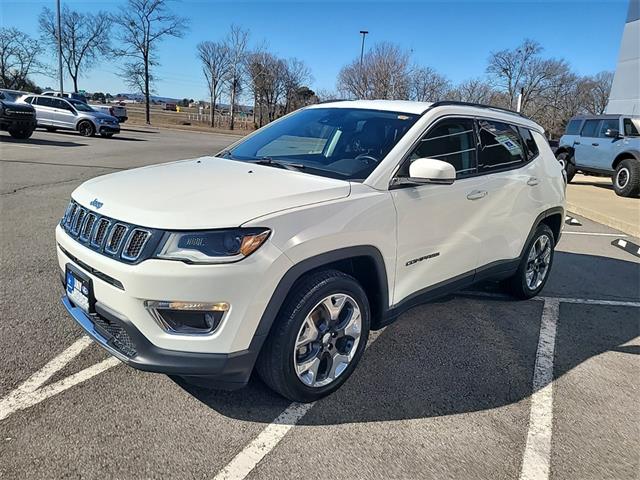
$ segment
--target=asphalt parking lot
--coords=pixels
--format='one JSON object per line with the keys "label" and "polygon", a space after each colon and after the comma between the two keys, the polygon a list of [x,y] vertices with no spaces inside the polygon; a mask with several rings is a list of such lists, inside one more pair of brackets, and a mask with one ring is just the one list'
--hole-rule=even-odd
{"label": "asphalt parking lot", "polygon": [[270,392],[255,378],[245,390],[222,393],[190,386],[165,376],[139,372],[123,365],[86,340],[58,302],[63,291],[58,278],[53,233],[73,189],[87,178],[127,168],[215,153],[234,140],[236,136],[134,128],[113,139],[84,138],[74,134],[36,132],[29,142],[16,142],[0,131],[0,260],[1,264],[0,357],[0,478],[242,478],[561,479],[637,479],[640,466],[640,257],[610,244],[619,237],[639,245],[640,240],[577,216],[579,224],[566,225],[549,282],[539,298],[524,302],[511,300],[493,283],[413,309],[372,339],[357,371],[338,393],[309,406],[294,405]]}

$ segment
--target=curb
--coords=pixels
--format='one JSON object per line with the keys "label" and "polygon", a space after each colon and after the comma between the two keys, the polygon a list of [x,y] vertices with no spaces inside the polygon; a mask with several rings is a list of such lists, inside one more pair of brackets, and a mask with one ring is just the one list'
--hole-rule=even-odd
{"label": "curb", "polygon": [[640,237],[640,226],[636,225],[611,217],[590,209],[567,202],[566,207],[567,211],[572,213],[589,219],[605,225],[635,237]]}

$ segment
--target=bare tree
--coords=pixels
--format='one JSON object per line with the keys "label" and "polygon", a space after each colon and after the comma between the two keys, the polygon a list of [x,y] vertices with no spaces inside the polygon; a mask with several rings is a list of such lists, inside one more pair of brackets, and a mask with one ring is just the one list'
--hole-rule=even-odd
{"label": "bare tree", "polygon": [[613,81],[614,73],[609,71],[602,71],[595,75],[581,79],[581,98],[583,106],[587,113],[599,115],[604,113],[607,105]]}
{"label": "bare tree", "polygon": [[453,100],[497,106],[503,106],[504,101],[500,94],[492,86],[482,79],[478,78],[464,81],[453,89],[450,95]]}
{"label": "bare tree", "polygon": [[419,67],[415,66],[410,73],[409,88],[409,98],[416,101],[436,101],[444,99],[449,93],[451,89],[451,83],[446,77],[440,74],[430,67]]}
{"label": "bare tree", "polygon": [[304,62],[296,58],[289,58],[284,65],[284,94],[285,98],[284,113],[288,113],[300,107],[300,100],[309,96],[307,91],[301,97],[301,88],[311,81],[312,78],[310,70]]}
{"label": "bare tree", "polygon": [[237,98],[242,90],[243,71],[249,35],[249,32],[236,25],[232,25],[226,41],[229,51],[229,57],[230,61],[228,77],[228,84],[230,92],[230,130],[234,129],[234,121],[235,107],[237,102]]}
{"label": "bare tree", "polygon": [[119,41],[126,47],[115,52],[119,55],[133,59],[133,61],[126,63],[122,74],[128,84],[140,86],[145,99],[145,115],[146,123],[150,125],[150,97],[152,76],[151,67],[158,65],[156,54],[159,42],[166,37],[182,37],[187,28],[187,19],[168,12],[168,0],[127,0],[127,4],[120,8],[120,12],[112,17],[114,24],[118,24],[117,33]]}
{"label": "bare tree", "polygon": [[207,41],[199,43],[197,47],[198,53],[198,58],[201,59],[203,72],[207,82],[210,96],[211,114],[210,123],[211,127],[215,127],[215,108],[217,99],[224,84],[228,77],[230,64],[230,54],[228,46],[220,42]]}
{"label": "bare tree", "polygon": [[[111,17],[105,12],[99,12],[95,14],[82,13],[71,10],[65,5],[61,13],[61,40],[63,61],[74,84],[74,91],[78,93],[78,80],[80,75],[91,68],[99,57],[109,51],[109,45],[111,22]],[[39,17],[40,30],[44,40],[53,50],[57,52],[57,44],[58,32],[56,16],[49,8],[44,7]]]}
{"label": "bare tree", "polygon": [[21,90],[31,83],[28,78],[29,74],[38,73],[42,73],[42,66],[38,59],[38,57],[42,51],[40,44],[26,34],[14,28],[8,28],[2,27],[0,30],[0,84],[1,88],[16,89]]}
{"label": "bare tree", "polygon": [[407,99],[409,94],[409,54],[398,46],[387,42],[383,42],[375,45],[364,55],[362,63],[358,58],[340,70],[338,77],[338,90],[345,95],[352,98],[367,99]]}

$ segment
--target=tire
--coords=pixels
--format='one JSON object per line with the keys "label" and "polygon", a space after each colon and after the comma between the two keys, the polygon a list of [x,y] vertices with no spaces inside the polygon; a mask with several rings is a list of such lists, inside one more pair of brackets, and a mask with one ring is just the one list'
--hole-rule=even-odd
{"label": "tire", "polygon": [[556,158],[563,163],[567,178],[567,183],[570,183],[576,174],[576,170],[575,165],[573,162],[573,157],[567,152],[563,152],[558,154]]}
{"label": "tire", "polygon": [[640,162],[633,159],[623,159],[618,165],[612,180],[615,193],[619,196],[626,197],[637,197],[640,193]]}
{"label": "tire", "polygon": [[[518,268],[515,274],[506,281],[507,287],[514,296],[521,299],[529,299],[536,296],[544,287],[548,279],[553,263],[555,244],[554,235],[550,228],[545,224],[540,224],[525,249]],[[534,248],[540,252],[540,254],[533,253]],[[549,250],[546,250],[547,245]]]}
{"label": "tire", "polygon": [[25,127],[21,127],[19,128],[12,128],[8,129],[8,131],[11,136],[12,137],[16,139],[27,139],[31,137],[33,133],[34,129],[32,128]]}
{"label": "tire", "polygon": [[[261,351],[256,366],[257,371],[262,380],[272,389],[288,399],[297,402],[312,402],[337,390],[350,376],[360,359],[366,346],[370,325],[370,311],[368,299],[362,287],[353,277],[335,270],[326,270],[310,274],[298,282],[285,301]],[[357,329],[357,309],[360,314],[360,325]],[[331,317],[328,305],[332,305],[334,313]],[[336,361],[329,358],[333,355],[340,358]],[[348,336],[347,331],[354,336]]]}
{"label": "tire", "polygon": [[83,136],[88,137],[92,137],[95,133],[95,129],[94,125],[89,121],[85,120],[79,123],[77,127],[78,132]]}

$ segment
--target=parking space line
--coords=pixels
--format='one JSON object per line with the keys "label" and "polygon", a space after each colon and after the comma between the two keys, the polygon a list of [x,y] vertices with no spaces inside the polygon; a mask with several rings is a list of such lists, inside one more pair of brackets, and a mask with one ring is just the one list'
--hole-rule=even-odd
{"label": "parking space line", "polygon": [[[244,480],[264,457],[272,451],[284,437],[306,414],[317,402],[302,404],[293,402],[271,423],[264,428],[257,437],[242,450],[215,476],[213,480]],[[370,332],[367,348],[377,339],[384,330]]]}
{"label": "parking space line", "polygon": [[63,368],[93,342],[89,337],[83,336],[66,349],[6,396],[0,400],[0,421],[17,411],[25,409],[35,405],[50,397],[62,392],[73,386],[83,382],[120,363],[115,357],[111,357],[50,385],[41,387],[48,379]]}
{"label": "parking space line", "polygon": [[611,233],[589,232],[581,232],[567,231],[563,231],[562,234],[577,235],[595,236],[612,237],[627,237],[627,235],[623,234]]}
{"label": "parking space line", "polygon": [[556,327],[559,316],[560,299],[548,298],[544,302],[534,372],[528,433],[523,458],[520,480],[546,480],[549,476],[553,411],[553,393],[552,389],[554,352],[555,348]]}
{"label": "parking space line", "polygon": [[562,297],[541,297],[542,300],[550,300],[552,299],[560,301],[561,303],[584,304],[596,305],[611,306],[636,307],[636,308],[640,307],[640,302],[632,301],[601,300],[595,299],[568,298]]}

